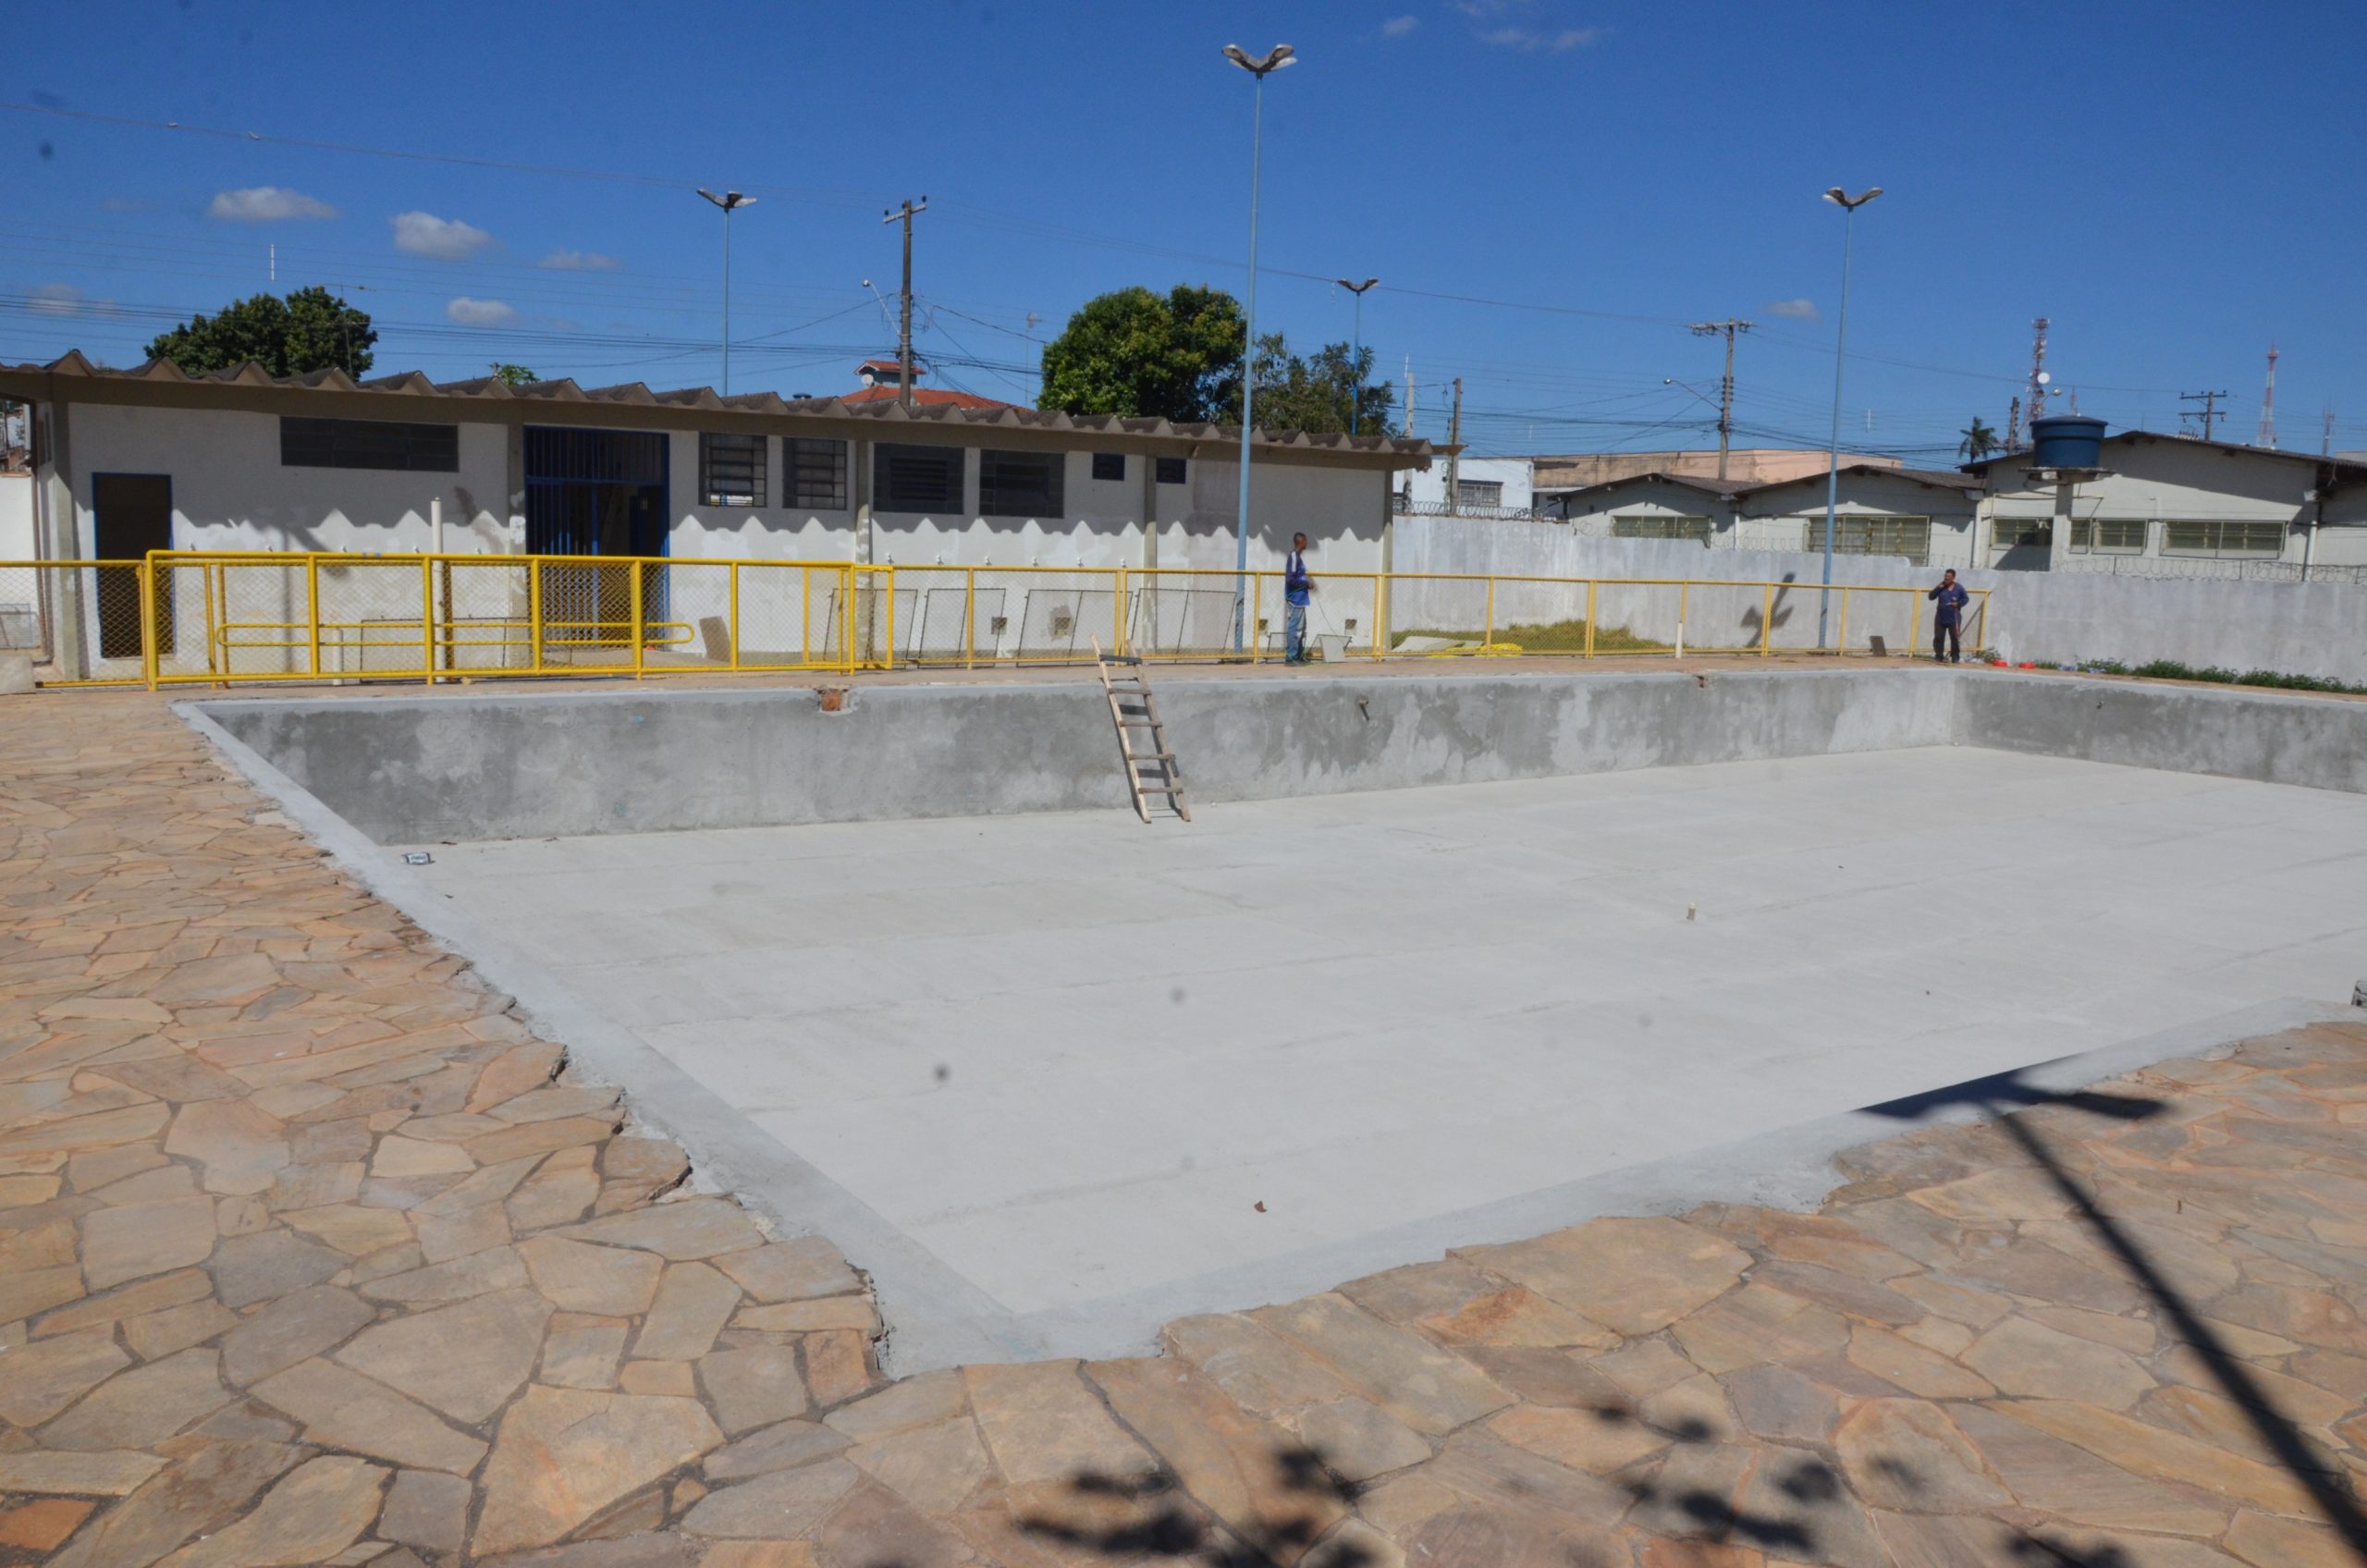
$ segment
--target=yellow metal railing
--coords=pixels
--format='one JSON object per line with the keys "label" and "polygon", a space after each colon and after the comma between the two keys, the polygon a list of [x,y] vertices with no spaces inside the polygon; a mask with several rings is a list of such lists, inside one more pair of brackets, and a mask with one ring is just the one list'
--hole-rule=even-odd
{"label": "yellow metal railing", "polygon": [[[1282,655],[1288,611],[1279,572],[1193,568],[892,566],[786,560],[159,551],[140,561],[0,562],[0,650],[31,650],[43,685],[174,684],[481,679],[1020,666],[1085,660],[1094,643],[1148,659],[1261,662]],[[1495,656],[1632,657],[1818,653],[1821,607],[1834,654],[1914,653],[1929,631],[1924,589],[1767,582],[1417,573],[1319,573],[1305,623],[1309,645],[1348,658]],[[1964,642],[1983,646],[1988,592],[1975,589]]]}

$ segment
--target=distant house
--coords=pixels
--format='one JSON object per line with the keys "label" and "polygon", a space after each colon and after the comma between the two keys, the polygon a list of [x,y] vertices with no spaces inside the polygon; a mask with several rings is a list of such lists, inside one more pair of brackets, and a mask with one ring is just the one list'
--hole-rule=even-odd
{"label": "distant house", "polygon": [[[1585,487],[1650,473],[1709,481],[1718,479],[1721,455],[1713,448],[1648,451],[1622,451],[1535,456],[1529,459],[1539,489],[1561,490]],[[1739,485],[1768,484],[1827,472],[1829,449],[1735,447],[1726,454],[1725,482]],[[1848,456],[1853,463],[1896,468],[1903,466],[1897,459],[1870,455]]]}
{"label": "distant house", "polygon": [[2354,575],[2367,570],[2367,461],[2128,430],[2104,438],[2098,474],[2064,486],[2033,473],[2029,451],[2002,454],[1963,466],[1982,486],[1980,564],[2017,569],[2157,575],[2232,575],[2293,578],[2322,566]]}
{"label": "distant house", "polygon": [[[901,362],[893,359],[865,360],[857,368],[860,389],[840,396],[837,400],[851,406],[884,400],[899,400],[903,383]],[[914,407],[944,407],[976,410],[990,410],[1024,407],[967,392],[921,386],[919,383],[928,373],[926,367],[915,360],[911,404]]]}
{"label": "distant house", "polygon": [[[1598,537],[1691,539],[1706,546],[1822,552],[1828,478],[1822,472],[1770,482],[1720,484],[1713,478],[1652,472],[1568,488],[1539,489],[1540,507],[1558,520],[1577,523]],[[1834,479],[1834,552],[1901,557],[1918,565],[1973,565],[1974,527],[1983,481],[1958,472],[1907,469],[1892,463],[1851,459]]]}
{"label": "distant house", "polygon": [[[1534,514],[1534,493],[1531,463],[1524,458],[1463,456],[1424,471],[1409,471],[1397,475],[1395,508],[1402,515],[1457,515],[1487,519],[1525,518]],[[1448,486],[1454,485],[1451,500]]]}

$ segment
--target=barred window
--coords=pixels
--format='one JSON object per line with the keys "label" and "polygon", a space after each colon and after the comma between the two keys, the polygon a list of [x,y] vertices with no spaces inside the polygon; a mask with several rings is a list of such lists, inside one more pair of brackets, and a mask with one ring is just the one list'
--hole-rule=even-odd
{"label": "barred window", "polygon": [[2000,517],[1994,520],[1993,525],[1993,548],[1999,550],[2022,547],[2049,548],[2052,539],[2052,520],[2048,518],[2031,518],[2022,519]]}
{"label": "barred window", "polygon": [[881,511],[958,515],[963,511],[964,451],[963,447],[880,443],[874,447],[874,507]]}
{"label": "barred window", "polygon": [[707,506],[758,507],[767,504],[767,437],[755,435],[701,433],[700,443],[701,501]]}
{"label": "barred window", "polygon": [[1711,542],[1712,532],[1711,519],[1706,516],[1662,514],[1634,514],[1613,517],[1613,534],[1616,538],[1688,539],[1708,546]]}
{"label": "barred window", "polygon": [[2077,553],[2142,554],[2146,548],[2148,523],[2143,520],[2089,519],[2075,521],[2070,531],[2067,548]]}
{"label": "barred window", "polygon": [[2165,554],[2202,556],[2275,558],[2283,556],[2287,531],[2285,522],[2269,521],[2171,521],[2164,522],[2164,549]]}
{"label": "barred window", "polygon": [[1063,454],[1000,451],[988,449],[980,453],[979,513],[986,517],[1059,518],[1064,516]]}
{"label": "barred window", "polygon": [[1122,453],[1093,453],[1091,460],[1091,477],[1097,481],[1122,481],[1125,476],[1125,456]]}
{"label": "barred window", "polygon": [[1471,480],[1457,479],[1454,500],[1458,506],[1500,507],[1502,503],[1503,483],[1497,481]]}
{"label": "barred window", "polygon": [[[1842,515],[1834,519],[1834,553],[1903,557],[1917,566],[1929,564],[1931,521],[1928,517],[1877,515]],[[1807,548],[1815,554],[1824,550],[1826,520],[1820,516],[1809,520]]]}
{"label": "barred window", "polygon": [[282,466],[451,472],[458,471],[457,424],[415,423],[362,420],[283,417],[280,422]]}
{"label": "barred window", "polygon": [[1158,457],[1156,460],[1156,483],[1162,484],[1184,484],[1187,481],[1186,459],[1180,457]]}
{"label": "barred window", "polygon": [[793,508],[833,511],[848,509],[848,444],[843,440],[803,437],[784,437],[784,457],[786,504]]}

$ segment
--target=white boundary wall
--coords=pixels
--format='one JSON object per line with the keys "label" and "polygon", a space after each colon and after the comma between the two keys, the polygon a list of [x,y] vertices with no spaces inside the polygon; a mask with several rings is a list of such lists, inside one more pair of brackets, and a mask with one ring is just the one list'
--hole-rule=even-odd
{"label": "white boundary wall", "polygon": [[[2313,676],[2367,684],[2367,585],[2262,582],[2204,578],[2134,578],[1963,569],[1958,577],[1969,587],[1993,589],[1984,639],[2013,660],[2053,664],[2110,658],[2134,664],[2165,657],[2190,664]],[[1822,558],[1812,553],[1710,549],[1686,541],[1591,539],[1554,523],[1399,518],[1392,559],[1396,571],[1621,579],[1657,578],[1817,584]],[[1688,620],[1686,644],[1705,649],[1756,642],[1754,601],[1748,593],[1720,596],[1695,590],[1696,604],[1719,606]],[[1599,605],[1599,623],[1665,643],[1674,632],[1669,595],[1605,592]],[[1835,555],[1834,583],[1929,588],[1943,569],[1917,568],[1894,558]],[[1394,625],[1413,627],[1445,599],[1404,586],[1396,591]],[[1498,625],[1529,616],[1500,589]],[[1778,646],[1798,644],[1779,622]]]}
{"label": "white boundary wall", "polygon": [[2367,587],[2327,583],[2269,583],[2212,579],[2118,578],[2080,574],[2011,572],[1993,602],[2001,651],[2014,660],[2053,664],[2108,658],[2136,665],[2153,659],[2174,659],[2194,666],[2306,675],[2367,685]]}

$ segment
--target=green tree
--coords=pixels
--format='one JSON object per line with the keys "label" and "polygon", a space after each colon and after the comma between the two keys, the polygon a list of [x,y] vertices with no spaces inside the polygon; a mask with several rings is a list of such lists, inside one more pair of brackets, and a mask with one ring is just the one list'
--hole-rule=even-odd
{"label": "green tree", "polygon": [[[1345,342],[1331,343],[1306,358],[1289,352],[1283,335],[1260,335],[1255,363],[1256,388],[1252,414],[1260,428],[1295,430],[1317,434],[1350,432],[1364,435],[1392,435],[1393,388],[1390,383],[1370,381],[1375,351],[1368,347],[1355,350]],[[1239,420],[1238,385],[1226,397],[1222,417],[1231,422]],[[1361,401],[1355,394],[1362,384]]]}
{"label": "green tree", "polygon": [[1978,416],[1973,416],[1969,427],[1960,432],[1959,454],[1969,461],[1979,461],[1998,450],[2001,444],[1993,428],[1989,426]]}
{"label": "green tree", "polygon": [[265,293],[236,301],[213,317],[202,315],[153,339],[147,350],[151,358],[166,358],[190,374],[234,368],[251,361],[276,377],[334,368],[357,376],[370,369],[376,335],[368,314],[318,286],[294,291],[282,299]]}
{"label": "green tree", "polygon": [[1239,303],[1230,295],[1216,289],[1179,284],[1163,298],[1138,286],[1103,294],[1086,302],[1043,352],[1039,408],[1073,413],[1165,418],[1182,423],[1216,420],[1229,399],[1237,408],[1237,382],[1245,332]]}
{"label": "green tree", "polygon": [[509,386],[516,386],[536,384],[542,379],[533,370],[523,365],[501,361],[491,366],[494,376]]}

